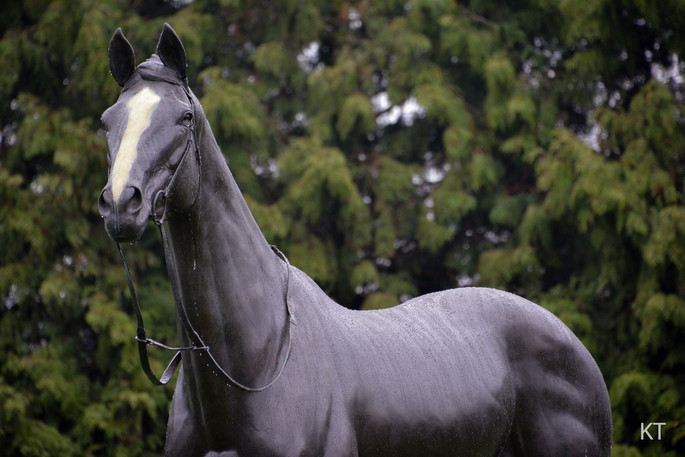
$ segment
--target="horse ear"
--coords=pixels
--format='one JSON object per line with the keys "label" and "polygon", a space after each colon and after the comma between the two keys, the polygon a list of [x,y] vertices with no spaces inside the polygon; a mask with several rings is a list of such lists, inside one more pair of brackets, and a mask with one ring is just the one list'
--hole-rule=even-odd
{"label": "horse ear", "polygon": [[112,37],[109,48],[109,58],[110,72],[118,84],[122,87],[124,86],[135,70],[135,53],[133,47],[123,34],[121,28],[118,28]]}
{"label": "horse ear", "polygon": [[184,82],[187,80],[187,62],[185,49],[181,41],[171,26],[165,22],[157,47],[157,54],[165,65],[169,68],[175,71]]}

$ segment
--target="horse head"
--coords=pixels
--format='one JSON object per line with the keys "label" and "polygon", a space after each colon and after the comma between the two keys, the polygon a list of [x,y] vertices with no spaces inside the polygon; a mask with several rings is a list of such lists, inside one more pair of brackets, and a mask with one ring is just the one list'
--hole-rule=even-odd
{"label": "horse head", "polygon": [[[104,220],[107,233],[117,242],[136,241],[142,236],[148,219],[163,220],[167,211],[181,211],[191,205],[196,197],[199,184],[199,159],[195,128],[195,117],[202,111],[187,84],[185,48],[169,24],[165,24],[157,48],[157,53],[136,68],[134,50],[119,28],[115,33],[109,46],[109,61],[111,74],[123,89],[117,101],[101,115],[107,137],[109,177],[98,201],[99,211]],[[185,159],[189,155],[195,155],[196,160]]]}

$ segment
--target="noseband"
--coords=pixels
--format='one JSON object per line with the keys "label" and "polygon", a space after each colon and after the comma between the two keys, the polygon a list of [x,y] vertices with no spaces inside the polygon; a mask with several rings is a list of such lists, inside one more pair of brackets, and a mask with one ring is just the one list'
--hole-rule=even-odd
{"label": "noseband", "polygon": [[[195,130],[195,108],[193,99],[187,86],[182,84],[184,91],[189,100],[193,116],[189,127],[190,133],[184,152],[167,186],[156,193],[152,203],[150,218],[158,228],[161,235],[174,298],[181,322],[191,342],[191,346],[183,347],[171,347],[147,337],[140,305],[129,268],[120,244],[116,243],[125,270],[128,287],[134,306],[137,322],[137,333],[135,338],[138,343],[138,351],[142,369],[154,385],[165,385],[171,380],[181,361],[183,352],[194,351],[203,351],[218,371],[232,386],[247,392],[258,392],[268,389],[278,380],[284,371],[292,349],[291,323],[292,319],[288,301],[290,278],[290,264],[286,256],[274,245],[269,246],[286,263],[287,271],[284,298],[287,315],[286,321],[288,344],[284,361],[273,379],[265,385],[258,387],[251,387],[243,384],[236,380],[222,368],[188,318],[178,286],[180,278],[174,257],[171,252],[164,224],[167,220],[167,209],[170,192],[190,150],[193,142],[198,168],[197,185],[191,202],[187,210],[197,202],[201,180],[201,158]],[[161,377],[157,378],[151,368],[148,355],[147,346],[154,346],[176,352]]]}

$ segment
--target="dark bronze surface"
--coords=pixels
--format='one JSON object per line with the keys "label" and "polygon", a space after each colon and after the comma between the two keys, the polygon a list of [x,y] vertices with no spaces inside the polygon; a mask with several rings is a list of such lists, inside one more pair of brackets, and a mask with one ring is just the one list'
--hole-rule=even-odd
{"label": "dark bronze surface", "polygon": [[[157,53],[135,69],[133,49],[119,29],[109,45],[112,76],[124,87],[118,102],[104,113],[112,168],[129,121],[127,102],[147,87],[161,98],[137,142],[135,160],[117,202],[113,197],[111,177],[98,201],[108,234],[117,241],[131,241],[141,237],[159,191],[166,189],[165,210],[167,265],[178,292],[177,314],[184,314],[210,350],[220,367],[245,386],[262,386],[275,379],[285,363],[282,375],[266,390],[251,393],[229,383],[204,351],[185,352],[170,412],[166,446],[167,456],[565,456],[608,456],[611,448],[611,414],[606,386],[594,359],[570,330],[548,311],[522,298],[496,289],[462,288],[429,294],[384,311],[351,311],[336,304],[303,272],[287,265],[272,251],[251,214],[220,151],[198,100],[187,87],[185,50],[173,30],[165,24]],[[179,318],[178,331],[182,347],[197,342]],[[290,332],[293,348],[287,357]]]}

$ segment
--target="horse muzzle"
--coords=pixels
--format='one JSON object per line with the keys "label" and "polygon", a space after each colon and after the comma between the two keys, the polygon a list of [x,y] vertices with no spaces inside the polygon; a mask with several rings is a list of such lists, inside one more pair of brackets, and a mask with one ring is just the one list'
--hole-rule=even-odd
{"label": "horse muzzle", "polygon": [[124,188],[116,202],[114,200],[111,186],[107,185],[102,191],[98,200],[98,209],[104,221],[106,230],[109,236],[114,240],[118,242],[130,242],[137,241],[142,235],[145,229],[149,214],[149,209],[145,210],[145,204],[141,190],[135,186],[128,186]]}

